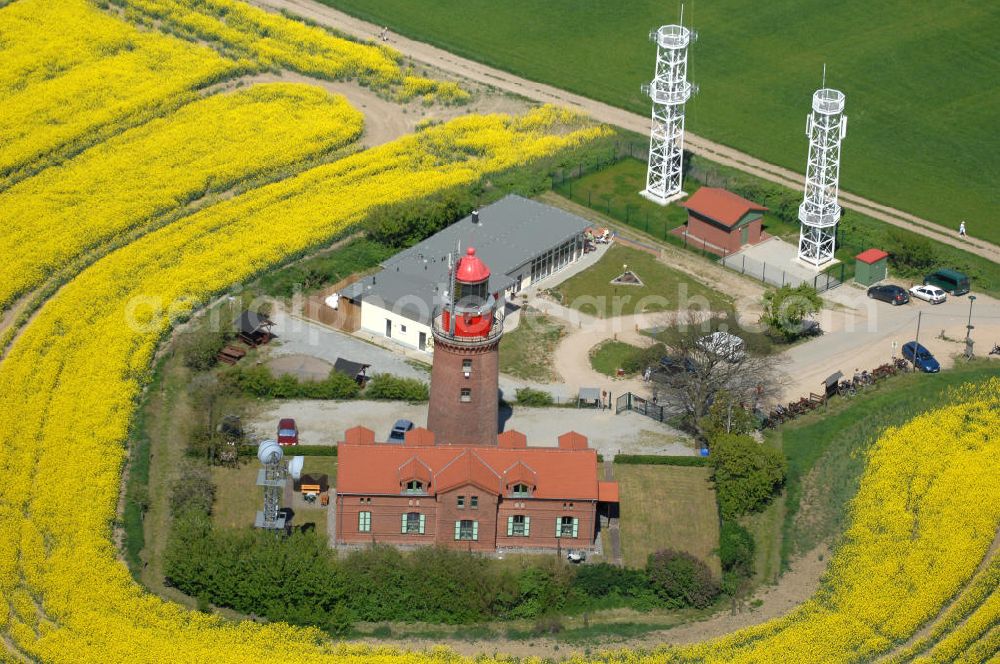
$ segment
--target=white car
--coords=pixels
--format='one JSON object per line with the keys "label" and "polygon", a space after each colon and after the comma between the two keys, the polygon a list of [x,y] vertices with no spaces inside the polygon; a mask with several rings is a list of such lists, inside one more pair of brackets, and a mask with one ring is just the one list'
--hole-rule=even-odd
{"label": "white car", "polygon": [[916,285],[908,290],[913,297],[927,301],[933,304],[938,304],[944,302],[947,297],[946,292],[936,286],[928,285]]}

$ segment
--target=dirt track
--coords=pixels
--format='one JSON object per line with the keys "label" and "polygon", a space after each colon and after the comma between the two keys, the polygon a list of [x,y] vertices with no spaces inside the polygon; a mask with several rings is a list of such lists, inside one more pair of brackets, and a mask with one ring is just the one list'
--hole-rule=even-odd
{"label": "dirt track", "polygon": [[[455,75],[485,84],[540,102],[558,104],[580,110],[600,121],[643,134],[649,131],[649,118],[540,83],[534,82],[452,54],[427,44],[392,34],[389,45],[409,57]],[[849,208],[890,224],[913,231],[939,242],[955,246],[993,261],[1000,262],[1000,247],[976,238],[962,238],[933,222],[850,193],[841,191],[840,202]],[[736,150],[708,140],[688,132],[685,136],[686,146],[691,152],[779,184],[796,189],[803,187],[804,176],[793,171],[768,163]],[[359,39],[374,40],[382,28],[309,0],[248,0],[254,4],[270,10],[284,10],[332,28]]]}

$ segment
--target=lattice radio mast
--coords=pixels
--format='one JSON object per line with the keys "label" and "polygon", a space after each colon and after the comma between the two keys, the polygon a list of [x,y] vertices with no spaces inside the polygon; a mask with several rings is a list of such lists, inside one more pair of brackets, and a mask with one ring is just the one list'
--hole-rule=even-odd
{"label": "lattice radio mast", "polygon": [[[652,124],[646,188],[640,193],[645,197],[663,206],[684,195],[682,187],[683,145],[685,114],[685,104],[698,88],[687,81],[687,50],[690,43],[697,40],[697,33],[680,25],[666,25],[650,32],[650,40],[657,44],[656,72],[654,80],[641,88],[652,100]],[[683,4],[679,23],[683,24]]]}
{"label": "lattice radio mast", "polygon": [[263,510],[256,512],[255,527],[273,530],[280,530],[285,527],[286,515],[280,511],[280,503],[286,480],[286,471],[283,461],[283,450],[276,440],[264,440],[259,444],[257,456],[263,467],[258,472],[257,485],[264,488],[264,499]]}
{"label": "lattice radio mast", "polygon": [[812,112],[807,116],[806,135],[809,139],[809,148],[803,201],[799,209],[799,218],[801,225],[798,255],[799,259],[817,268],[833,260],[835,249],[836,227],[842,213],[838,201],[841,142],[846,135],[847,116],[843,114],[846,97],[842,92],[825,86],[825,69],[824,65],[823,86],[812,96]]}

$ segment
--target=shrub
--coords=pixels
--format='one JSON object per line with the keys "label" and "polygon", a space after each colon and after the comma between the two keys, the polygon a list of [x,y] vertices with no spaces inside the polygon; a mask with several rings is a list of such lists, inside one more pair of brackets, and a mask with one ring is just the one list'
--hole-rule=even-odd
{"label": "shrub", "polygon": [[175,516],[191,511],[208,515],[211,514],[216,490],[209,468],[203,464],[189,462],[178,480],[172,485],[170,497],[170,512]]}
{"label": "shrub", "polygon": [[894,266],[906,272],[915,273],[925,272],[931,269],[937,261],[937,257],[934,247],[928,239],[907,234],[892,230],[889,235],[889,245],[890,261]]}
{"label": "shrub", "polygon": [[633,465],[664,465],[687,466],[705,466],[709,465],[709,458],[698,456],[670,456],[627,454],[620,454],[615,456],[614,463]]}
{"label": "shrub", "polygon": [[597,598],[602,598],[615,593],[620,596],[639,596],[649,589],[649,583],[648,579],[642,570],[618,567],[607,563],[579,566],[573,581],[573,588],[587,596]]}
{"label": "shrub", "polygon": [[718,436],[726,434],[748,434],[757,428],[757,418],[749,411],[728,391],[722,390],[717,393],[707,415],[699,421],[699,427],[706,439],[710,441]]}
{"label": "shrub", "polygon": [[707,566],[689,553],[667,549],[650,554],[646,570],[650,585],[659,598],[669,607],[676,608],[687,606],[698,608],[707,608],[719,594],[720,589]]}
{"label": "shrub", "polygon": [[551,406],[553,403],[553,398],[551,394],[547,392],[526,387],[516,389],[516,400],[519,405],[537,407]]}
{"label": "shrub", "polygon": [[396,377],[390,374],[383,373],[374,375],[365,389],[365,396],[370,399],[407,401],[416,402],[428,401],[429,397],[429,385],[417,379]]}
{"label": "shrub", "polygon": [[633,352],[630,353],[623,359],[621,368],[628,374],[635,374],[643,371],[649,366],[657,366],[661,358],[667,355],[667,347],[662,343],[656,343],[647,348],[638,348]]}
{"label": "shrub", "polygon": [[712,439],[710,462],[714,469],[714,476],[720,512],[724,520],[733,519],[743,514],[761,509],[782,485],[787,471],[787,460],[779,451],[763,446],[747,435],[721,434]]}
{"label": "shrub", "polygon": [[768,329],[768,334],[780,341],[790,342],[808,333],[809,329],[807,319],[816,314],[822,306],[822,300],[813,286],[803,283],[796,287],[785,285],[777,289],[768,290],[763,296],[763,310],[759,321]]}
{"label": "shrub", "polygon": [[221,330],[212,330],[209,326],[187,333],[181,340],[180,344],[184,365],[189,368],[196,371],[205,371],[217,365],[217,355],[225,346],[232,337],[228,332]]}
{"label": "shrub", "polygon": [[754,572],[754,564],[755,544],[752,534],[746,529],[734,521],[723,521],[720,533],[720,542],[719,553],[723,571],[731,572],[743,577],[751,577]]}
{"label": "shrub", "polygon": [[255,396],[269,398],[351,399],[358,395],[360,388],[350,376],[333,371],[323,381],[301,381],[291,375],[275,377],[267,366],[263,365],[252,366],[235,368],[227,374],[227,379],[240,390]]}

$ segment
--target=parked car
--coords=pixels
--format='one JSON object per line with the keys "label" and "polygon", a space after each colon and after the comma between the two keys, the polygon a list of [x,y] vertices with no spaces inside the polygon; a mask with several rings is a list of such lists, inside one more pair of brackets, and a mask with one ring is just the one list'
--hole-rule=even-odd
{"label": "parked car", "polygon": [[970,289],[970,282],[968,277],[962,273],[952,269],[940,269],[928,275],[924,278],[924,284],[936,286],[953,295],[962,295],[968,293]]}
{"label": "parked car", "polygon": [[914,341],[910,341],[902,346],[902,354],[903,358],[909,361],[918,369],[926,373],[936,373],[940,371],[940,364],[926,348]]}
{"label": "parked car", "polygon": [[910,299],[909,295],[906,290],[899,286],[893,285],[877,285],[868,289],[867,294],[869,298],[877,299],[895,305],[900,305],[908,303]]}
{"label": "parked car", "polygon": [[948,295],[941,289],[935,286],[929,285],[918,285],[911,288],[909,291],[912,296],[922,300],[928,301],[932,304],[938,304],[944,302]]}
{"label": "parked car", "polygon": [[277,440],[280,446],[298,445],[299,433],[294,419],[290,418],[284,418],[279,420],[277,435]]}
{"label": "parked car", "polygon": [[406,433],[415,427],[412,421],[404,419],[399,419],[394,424],[388,438],[388,442],[396,442],[400,443],[404,442]]}
{"label": "parked car", "polygon": [[698,370],[698,365],[693,359],[685,357],[683,358],[677,358],[669,356],[664,356],[660,359],[659,366],[659,371],[669,375],[677,375],[683,373],[696,373]]}

